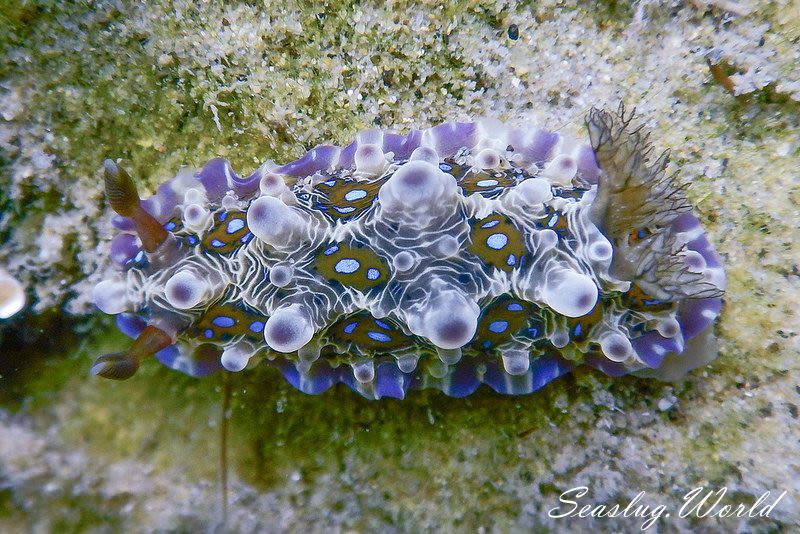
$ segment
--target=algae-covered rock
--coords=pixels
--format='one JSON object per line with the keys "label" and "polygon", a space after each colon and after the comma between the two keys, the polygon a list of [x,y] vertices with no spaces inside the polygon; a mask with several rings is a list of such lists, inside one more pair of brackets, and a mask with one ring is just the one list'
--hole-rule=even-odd
{"label": "algae-covered rock", "polygon": [[[24,286],[29,306],[0,325],[0,526],[3,531],[193,531],[223,527],[219,450],[226,435],[229,506],[224,526],[231,531],[382,530],[640,530],[643,517],[555,518],[548,516],[564,491],[587,485],[586,503],[624,506],[644,491],[642,503],[667,509],[654,528],[665,531],[789,531],[800,526],[798,319],[800,216],[800,51],[800,15],[793,2],[536,2],[459,2],[200,4],[193,2],[12,2],[0,10],[0,267]],[[224,157],[245,174],[266,160],[289,161],[319,143],[347,144],[359,130],[376,126],[401,130],[485,115],[583,137],[583,117],[591,106],[614,108],[620,100],[636,108],[658,149],[671,147],[674,165],[692,184],[688,194],[727,266],[729,285],[718,329],[721,357],[676,385],[635,378],[612,379],[586,370],[556,381],[530,397],[502,397],[485,390],[460,401],[435,392],[414,392],[403,400],[367,401],[340,387],[315,397],[296,392],[270,367],[197,381],[148,362],[129,382],[110,383],[88,376],[94,356],[118,350],[126,341],[90,304],[92,286],[109,275],[110,212],[102,194],[102,160],[120,157],[143,191],[213,157]],[[786,492],[767,517],[678,517],[684,494],[697,487],[728,490],[722,502],[752,504],[768,490],[770,503]]]}

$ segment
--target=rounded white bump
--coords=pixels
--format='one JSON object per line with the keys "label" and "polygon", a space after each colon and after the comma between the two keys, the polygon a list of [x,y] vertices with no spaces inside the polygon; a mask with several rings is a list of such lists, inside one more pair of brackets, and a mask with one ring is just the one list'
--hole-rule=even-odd
{"label": "rounded white bump", "polygon": [[264,337],[268,346],[277,352],[290,353],[297,351],[304,346],[313,338],[314,330],[310,319],[298,304],[277,309],[267,320],[264,329]]}
{"label": "rounded white bump", "polygon": [[462,352],[461,348],[447,349],[437,348],[437,355],[441,362],[450,365],[456,364],[461,360],[462,356]]}
{"label": "rounded white bump", "polygon": [[250,352],[237,345],[233,345],[224,349],[221,355],[221,365],[227,370],[233,372],[238,372],[244,369],[247,365],[251,356]]}
{"label": "rounded white bump", "polygon": [[519,183],[516,187],[512,189],[515,197],[528,206],[532,206],[545,203],[553,199],[553,195],[550,182],[544,179],[538,178],[529,178]]}
{"label": "rounded white bump", "polygon": [[222,208],[226,211],[237,211],[242,208],[242,204],[237,197],[233,192],[229,191],[223,196],[221,203]]}
{"label": "rounded white bump", "polygon": [[374,144],[365,144],[359,146],[355,153],[354,159],[357,172],[372,175],[378,175],[383,173],[387,165],[387,161],[381,146]]}
{"label": "rounded white bump", "polygon": [[369,383],[374,379],[375,375],[374,363],[370,360],[363,360],[365,361],[355,362],[351,364],[353,370],[354,376],[359,383]]}
{"label": "rounded white bump", "polygon": [[208,201],[204,190],[196,188],[188,188],[184,194],[184,205],[193,204],[204,204]]}
{"label": "rounded white bump", "polygon": [[269,274],[270,283],[278,287],[284,287],[289,284],[292,278],[293,271],[290,266],[282,265],[279,264],[274,266],[270,271]]}
{"label": "rounded white bump", "polygon": [[611,258],[613,254],[613,248],[610,242],[604,238],[601,238],[590,245],[588,249],[588,255],[590,260],[595,261],[605,261]]}
{"label": "rounded white bump", "polygon": [[449,205],[457,194],[457,186],[453,177],[442,172],[436,165],[423,161],[411,161],[399,167],[379,191],[378,196],[381,206],[385,211],[411,213],[428,213],[444,205]]}
{"label": "rounded white bump", "polygon": [[247,212],[247,223],[250,230],[258,239],[274,247],[283,247],[294,241],[302,231],[304,224],[303,219],[288,206],[279,199],[265,195],[253,201]]}
{"label": "rounded white bump", "polygon": [[427,308],[421,316],[419,321],[414,321],[414,329],[421,335],[427,338],[437,347],[441,349],[454,349],[462,347],[470,341],[475,335],[480,310],[476,303],[466,298],[459,292],[451,290],[445,290],[430,300]]}
{"label": "rounded white bump", "polygon": [[205,229],[209,224],[211,219],[211,215],[208,209],[199,204],[192,203],[185,206],[183,213],[183,217],[184,226],[191,231],[195,232],[199,232]]}
{"label": "rounded white bump", "polygon": [[455,256],[459,251],[460,248],[459,241],[453,236],[446,235],[439,239],[436,245],[436,249],[439,255],[446,258]]}
{"label": "rounded white bump", "polygon": [[558,348],[562,348],[568,345],[570,340],[568,331],[564,328],[557,328],[550,337],[550,340],[554,347]]}
{"label": "rounded white bump", "polygon": [[397,358],[397,363],[398,367],[402,372],[407,373],[411,373],[416,369],[419,357],[415,355],[405,355]]}
{"label": "rounded white bump", "polygon": [[413,151],[410,157],[410,161],[424,161],[433,165],[438,166],[440,159],[438,154],[433,148],[422,146],[420,146]]}
{"label": "rounded white bump", "polygon": [[543,298],[546,304],[559,314],[569,317],[579,317],[587,314],[593,309],[598,299],[598,288],[590,277],[584,274],[568,270],[563,270],[551,279],[549,278],[543,290]]}
{"label": "rounded white bump", "polygon": [[530,365],[530,359],[528,351],[523,349],[508,349],[502,352],[502,360],[505,371],[511,375],[522,375],[528,372]]}
{"label": "rounded white bump", "polygon": [[259,181],[259,187],[261,196],[266,196],[279,197],[287,188],[283,177],[278,174],[270,172],[264,174]]}
{"label": "rounded white bump", "polygon": [[677,336],[680,332],[680,325],[678,321],[674,318],[671,317],[658,322],[656,326],[658,333],[662,336],[666,338],[673,338]]}
{"label": "rounded white bump", "polygon": [[628,359],[633,353],[633,349],[630,340],[624,335],[617,333],[610,333],[603,336],[599,341],[603,354],[610,360],[616,362],[622,362]]}
{"label": "rounded white bump", "polygon": [[[114,315],[128,310],[130,304],[127,295],[126,285],[123,281],[111,280],[104,280],[97,284],[93,289],[92,295],[93,301],[99,310],[107,314]],[[4,283],[0,279],[0,301],[2,301],[4,294],[11,294],[8,290],[4,291]],[[0,318],[5,318],[11,315],[4,316],[0,312]],[[1,307],[5,308],[8,304],[5,304]],[[24,293],[23,295],[23,305],[24,303]]]}
{"label": "rounded white bump", "polygon": [[415,263],[414,256],[410,252],[406,251],[400,251],[393,259],[393,265],[396,271],[401,272],[407,271],[413,267]]}
{"label": "rounded white bump", "polygon": [[564,185],[569,185],[577,172],[577,162],[572,156],[565,154],[560,154],[551,161],[543,171],[543,175],[547,177],[553,183]]}
{"label": "rounded white bump", "polygon": [[495,150],[491,148],[485,148],[478,153],[475,157],[475,166],[482,169],[495,169],[499,167],[501,161],[499,153]]}
{"label": "rounded white bump", "polygon": [[537,232],[538,240],[538,248],[537,253],[541,253],[551,249],[557,245],[558,241],[558,234],[554,231],[550,229],[545,229]]}
{"label": "rounded white bump", "polygon": [[210,289],[208,283],[203,279],[199,277],[189,270],[181,270],[171,276],[167,281],[164,288],[165,297],[170,305],[178,309],[189,309],[194,307],[201,303],[206,297]]}

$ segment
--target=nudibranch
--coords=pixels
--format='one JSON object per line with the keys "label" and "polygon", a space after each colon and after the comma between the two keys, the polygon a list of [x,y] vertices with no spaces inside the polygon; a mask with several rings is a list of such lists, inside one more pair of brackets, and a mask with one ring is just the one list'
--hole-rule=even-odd
{"label": "nudibranch", "polygon": [[367,398],[402,398],[410,388],[435,387],[454,397],[468,396],[483,383],[503,394],[527,394],[583,364],[615,376],[631,373],[670,381],[716,357],[713,323],[720,312],[725,282],[724,268],[685,196],[685,184],[668,171],[669,153],[654,158],[649,136],[621,107],[616,113],[593,109],[587,114],[588,144],[534,127],[512,128],[492,119],[444,124],[405,135],[377,130],[362,131],[348,147],[319,146],[285,166],[267,162],[248,177],[239,177],[224,159],[212,159],[199,172],[183,171],[142,201],[130,176],[112,160],[105,161],[105,186],[118,232],[111,244],[111,257],[120,267],[117,275],[96,285],[93,299],[101,311],[115,315],[118,327],[135,341],[126,351],[98,357],[91,373],[113,379],[128,379],[150,355],[167,366],[199,378],[219,370],[238,371],[261,362],[277,367],[293,387],[316,395],[340,381]]}

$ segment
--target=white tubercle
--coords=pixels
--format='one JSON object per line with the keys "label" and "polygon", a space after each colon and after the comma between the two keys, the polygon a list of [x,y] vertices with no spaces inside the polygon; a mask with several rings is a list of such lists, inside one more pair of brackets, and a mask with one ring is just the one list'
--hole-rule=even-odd
{"label": "white tubercle", "polygon": [[552,183],[560,185],[570,185],[577,172],[577,162],[573,156],[566,154],[560,154],[551,161],[544,170],[542,175],[548,178]]}
{"label": "white tubercle", "polygon": [[319,344],[315,343],[309,343],[304,346],[298,350],[298,359],[304,362],[311,363],[315,361],[320,358],[321,352],[321,348]]}
{"label": "white tubercle", "polygon": [[547,280],[542,293],[543,298],[546,304],[559,314],[569,317],[578,317],[588,314],[594,307],[598,298],[598,288],[590,277],[581,273],[566,269],[559,269],[552,274],[548,273]]}
{"label": "white tubercle", "polygon": [[537,253],[540,254],[555,247],[558,242],[558,234],[554,231],[550,229],[545,229],[540,231],[536,233],[537,239]]}
{"label": "white tubercle", "polygon": [[454,349],[462,347],[470,341],[475,335],[480,310],[476,303],[466,298],[460,291],[445,289],[430,299],[426,307],[420,315],[410,317],[409,328],[416,334],[426,337],[437,347],[441,349]]}
{"label": "white tubercle", "polygon": [[242,209],[243,203],[238,198],[232,191],[228,191],[223,197],[221,201],[221,205],[224,210],[229,211],[237,211]]}
{"label": "white tubercle", "polygon": [[164,294],[166,299],[170,305],[178,309],[189,309],[194,307],[203,302],[208,295],[210,288],[208,282],[190,270],[185,269],[179,271],[171,276],[167,281],[164,287]]}
{"label": "white tubercle", "polygon": [[371,176],[377,176],[383,173],[386,168],[388,163],[382,149],[382,147],[376,144],[365,144],[359,146],[355,152],[354,159],[357,172]]}
{"label": "white tubercle", "polygon": [[247,213],[247,223],[250,230],[258,239],[271,246],[278,248],[287,246],[301,237],[305,226],[303,219],[293,210],[279,199],[265,195],[253,201]]}
{"label": "white tubercle", "polygon": [[353,372],[356,379],[359,383],[369,383],[374,379],[375,375],[374,363],[370,360],[365,360],[363,361],[352,363]]}
{"label": "white tubercle", "polygon": [[499,153],[495,150],[491,148],[485,148],[479,152],[475,157],[475,166],[482,169],[495,169],[499,167],[501,161]]}
{"label": "white tubercle", "polygon": [[259,187],[261,196],[265,196],[280,197],[282,193],[288,189],[282,176],[273,172],[269,172],[264,174],[259,181]]}
{"label": "white tubercle", "polygon": [[440,238],[436,244],[436,251],[440,257],[454,257],[460,250],[459,242],[454,236],[446,235]]}
{"label": "white tubercle", "polygon": [[656,329],[660,335],[666,338],[672,338],[677,336],[680,332],[680,325],[676,319],[671,317],[657,322]]}
{"label": "white tubercle", "polygon": [[554,347],[558,348],[562,348],[569,344],[569,334],[566,328],[559,327],[558,326],[550,337],[550,340]]}
{"label": "white tubercle", "polygon": [[397,358],[397,363],[398,367],[401,371],[405,373],[409,373],[413,372],[416,368],[419,358],[418,356],[414,355],[405,355]]}
{"label": "white tubercle", "polygon": [[[93,301],[99,310],[107,314],[113,315],[127,311],[130,307],[130,303],[127,296],[126,283],[121,280],[105,280],[98,283],[93,289]],[[2,299],[2,287],[3,283],[0,279],[0,302]],[[4,318],[1,313],[0,318]]]}
{"label": "white tubercle", "polygon": [[183,222],[185,227],[189,230],[196,233],[204,231],[210,224],[211,220],[211,216],[210,211],[201,204],[192,203],[185,206],[183,212]]}
{"label": "white tubercle", "polygon": [[314,330],[310,318],[300,305],[294,304],[277,309],[268,319],[264,328],[264,335],[267,345],[275,351],[283,353],[292,353],[303,347],[313,338]]}
{"label": "white tubercle", "polygon": [[406,251],[400,251],[393,259],[393,265],[396,271],[401,272],[407,271],[413,267],[415,263],[415,258],[410,252]]}
{"label": "white tubercle", "polygon": [[462,352],[461,348],[447,349],[437,348],[437,354],[439,359],[444,363],[450,365],[457,363],[461,360],[462,356]]}
{"label": "white tubercle", "polygon": [[200,204],[202,205],[207,203],[207,198],[204,189],[201,189],[193,187],[186,190],[184,194],[184,205],[193,204]]}
{"label": "white tubercle", "polygon": [[438,153],[432,148],[428,147],[420,146],[413,151],[410,157],[410,161],[424,161],[437,166],[440,159]]}
{"label": "white tubercle", "polygon": [[511,191],[515,200],[519,203],[526,206],[536,206],[552,200],[553,196],[550,182],[544,179],[538,178],[529,178],[521,182],[514,188]]}
{"label": "white tubercle", "polygon": [[269,272],[270,283],[278,287],[284,287],[291,282],[293,270],[289,265],[279,264],[273,267]]}
{"label": "white tubercle", "polygon": [[613,248],[610,242],[600,234],[594,242],[589,245],[588,250],[588,256],[591,261],[605,261],[611,259],[613,252]]}
{"label": "white tubercle", "polygon": [[360,146],[364,145],[371,144],[382,146],[384,135],[384,131],[380,129],[375,128],[371,129],[365,130],[357,134],[356,139],[359,145]]}
{"label": "white tubercle", "polygon": [[251,356],[251,352],[237,344],[228,347],[223,350],[221,357],[221,365],[227,370],[233,372],[238,372],[244,369],[247,365]]}
{"label": "white tubercle", "polygon": [[625,336],[619,333],[607,333],[601,337],[599,342],[603,353],[609,360],[616,362],[623,362],[633,355],[633,349],[630,340]]}
{"label": "white tubercle", "polygon": [[379,190],[378,196],[381,207],[385,212],[392,213],[400,212],[406,215],[428,215],[432,212],[437,212],[443,206],[449,206],[453,204],[457,195],[457,186],[453,177],[441,171],[438,166],[424,161],[411,161],[400,167]]}
{"label": "white tubercle", "polygon": [[513,348],[502,351],[502,360],[504,368],[509,375],[523,375],[529,370],[530,364],[530,359],[528,351],[524,349]]}

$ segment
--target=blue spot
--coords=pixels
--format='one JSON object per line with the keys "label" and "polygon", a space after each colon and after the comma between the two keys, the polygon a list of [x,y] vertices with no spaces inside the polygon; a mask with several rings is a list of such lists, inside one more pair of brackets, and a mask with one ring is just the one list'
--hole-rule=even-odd
{"label": "blue spot", "polygon": [[487,340],[483,342],[483,348],[487,349],[491,348],[492,344],[492,342],[488,340]]}
{"label": "blue spot", "polygon": [[349,324],[344,327],[344,332],[347,334],[352,334],[355,329],[358,325],[358,322],[354,322]]}
{"label": "blue spot", "polygon": [[214,333],[213,330],[209,329],[207,329],[206,331],[205,329],[204,336],[207,338],[213,338]]}
{"label": "blue spot", "polygon": [[538,328],[534,327],[528,329],[528,333],[533,337],[538,337],[539,333],[539,332]]}
{"label": "blue spot", "polygon": [[225,246],[225,243],[217,239],[213,239],[211,242],[211,245],[215,247],[221,247]]}
{"label": "blue spot", "polygon": [[259,333],[263,331],[264,326],[264,322],[260,321],[254,321],[249,325],[249,329],[253,332],[255,333]]}
{"label": "blue spot", "polygon": [[509,254],[508,258],[507,259],[507,265],[512,266],[516,264],[516,256],[513,254]]}
{"label": "blue spot", "polygon": [[197,244],[198,240],[196,236],[192,235],[190,235],[189,237],[188,235],[187,241],[190,245],[194,245]]}
{"label": "blue spot", "polygon": [[212,320],[212,324],[218,327],[223,328],[229,328],[235,326],[235,321],[233,318],[225,316],[217,316]]}
{"label": "blue spot", "polygon": [[339,249],[338,245],[333,245],[329,247],[324,251],[324,255],[328,256],[334,253],[339,250]]}
{"label": "blue spot", "polygon": [[324,184],[330,187],[333,187],[336,183],[336,181],[334,180],[327,180],[329,181],[325,181]]}
{"label": "blue spot", "polygon": [[499,250],[503,248],[508,243],[508,239],[506,235],[501,233],[496,233],[498,234],[493,234],[487,238],[486,242],[487,246],[495,250]]}
{"label": "blue spot", "polygon": [[647,300],[649,299],[643,299],[643,303],[648,306],[650,306],[662,304],[662,301],[657,299]]}
{"label": "blue spot", "polygon": [[379,327],[387,330],[391,330],[391,327],[386,323],[382,321],[376,319],[375,322]]}
{"label": "blue spot", "polygon": [[240,241],[244,244],[246,244],[253,239],[253,234],[249,232],[243,236]]}
{"label": "blue spot", "polygon": [[480,187],[492,187],[497,186],[499,182],[497,180],[491,179],[486,179],[478,181],[476,185]]}
{"label": "blue spot", "polygon": [[368,331],[367,334],[370,338],[376,341],[383,342],[387,342],[391,341],[391,337],[385,334],[380,332]]}
{"label": "blue spot", "polygon": [[500,221],[498,220],[492,220],[494,221],[490,221],[481,225],[481,228],[491,228],[499,224]]}
{"label": "blue spot", "polygon": [[582,331],[582,326],[579,322],[575,327],[573,331],[573,335],[576,337],[578,337],[581,335]]}
{"label": "blue spot", "polygon": [[333,206],[336,211],[343,214],[347,214],[352,212],[356,210],[356,208],[351,206],[343,207],[341,208],[337,206]]}
{"label": "blue spot", "polygon": [[165,229],[169,231],[171,231],[175,229],[177,225],[176,224],[174,221],[168,221],[164,226]]}
{"label": "blue spot", "polygon": [[444,163],[440,163],[439,166],[442,171],[447,172],[451,170],[452,170],[452,166],[448,164]]}
{"label": "blue spot", "polygon": [[334,267],[334,269],[337,273],[344,274],[352,274],[360,268],[360,263],[356,260],[352,258],[345,258],[338,261]]}
{"label": "blue spot", "polygon": [[236,218],[238,219],[233,219],[227,224],[226,231],[229,234],[233,234],[237,232],[242,229],[245,225],[244,220]]}
{"label": "blue spot", "polygon": [[362,199],[367,196],[367,191],[359,189],[355,189],[347,192],[344,196],[345,200],[349,201],[353,201]]}
{"label": "blue spot", "polygon": [[552,227],[555,226],[558,221],[559,216],[557,215],[559,214],[554,214],[547,223],[548,227]]}
{"label": "blue spot", "polygon": [[646,236],[646,232],[643,230],[639,230],[637,233],[638,238],[642,239]]}
{"label": "blue spot", "polygon": [[228,212],[224,211],[219,214],[218,218],[220,222],[224,222],[226,219],[228,215]]}
{"label": "blue spot", "polygon": [[370,280],[375,280],[379,278],[380,277],[380,273],[379,269],[371,268],[367,270],[366,277]]}
{"label": "blue spot", "polygon": [[491,323],[488,328],[491,332],[500,334],[506,331],[508,327],[508,322],[502,320],[496,321]]}
{"label": "blue spot", "polygon": [[524,309],[523,306],[517,303],[510,303],[512,304],[508,304],[507,309],[508,311],[519,312],[517,311],[522,311]]}

